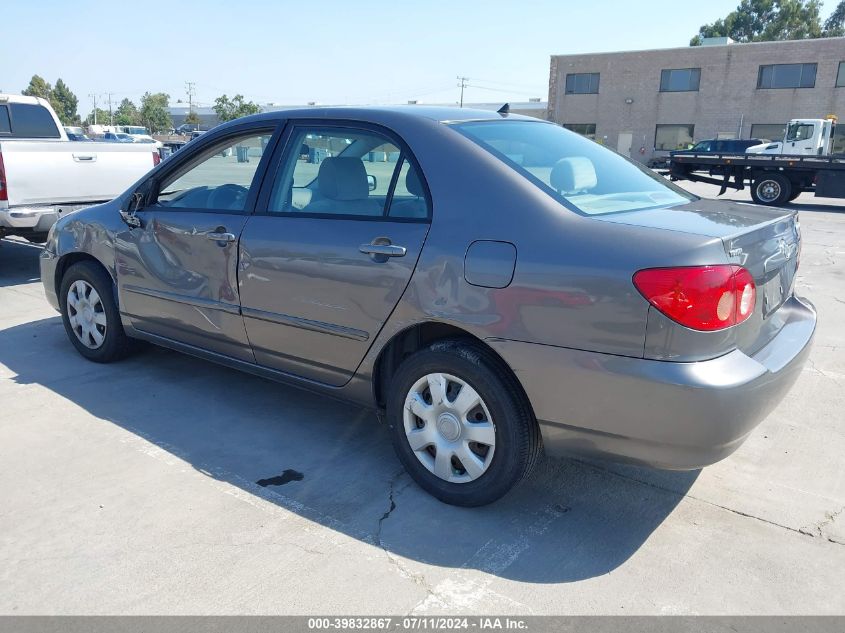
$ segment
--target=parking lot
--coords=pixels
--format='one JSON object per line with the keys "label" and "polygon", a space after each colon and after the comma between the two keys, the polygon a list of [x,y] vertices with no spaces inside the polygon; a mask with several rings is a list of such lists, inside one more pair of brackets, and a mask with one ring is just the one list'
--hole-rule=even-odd
{"label": "parking lot", "polygon": [[[304,614],[308,613],[627,614],[840,614],[845,612],[845,333],[845,202],[815,200],[804,195],[797,200],[804,240],[797,286],[819,309],[819,327],[811,359],[792,391],[731,458],[699,472],[663,472],[598,462],[545,459],[528,482],[496,504],[474,510],[443,505],[420,490],[405,475],[375,414],[169,351],[151,348],[119,364],[104,366],[84,361],[67,341],[59,316],[45,303],[38,275],[39,246],[11,239],[0,242],[0,614]],[[712,197],[715,187],[693,185],[693,192]],[[725,196],[747,201],[747,191]]]}

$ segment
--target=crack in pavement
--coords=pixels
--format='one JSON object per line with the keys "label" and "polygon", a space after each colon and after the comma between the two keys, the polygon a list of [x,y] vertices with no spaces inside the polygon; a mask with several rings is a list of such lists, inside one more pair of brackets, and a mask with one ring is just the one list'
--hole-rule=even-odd
{"label": "crack in pavement", "polygon": [[825,536],[823,529],[833,523],[845,510],[845,506],[836,511],[825,513],[825,519],[812,525],[800,528],[801,533],[807,535],[814,537],[826,538],[827,541],[839,545],[845,545],[845,542],[837,540],[829,536]]}
{"label": "crack in pavement", "polygon": [[[575,460],[588,467],[616,477],[683,498],[688,498],[729,512],[744,517],[749,518],[804,536],[814,538],[817,536],[804,528],[796,528],[786,525],[713,502],[690,494],[681,493],[673,489],[648,482],[626,475],[586,462]],[[827,525],[845,510],[845,506],[833,515],[827,515],[829,519],[822,522],[821,526]],[[828,538],[829,542],[840,545],[844,543]],[[822,536],[820,530],[818,536]]]}
{"label": "crack in pavement", "polygon": [[393,475],[389,481],[388,494],[388,498],[389,504],[387,509],[378,520],[377,529],[373,537],[375,544],[384,551],[389,563],[396,568],[400,576],[409,580],[424,590],[428,596],[433,595],[433,589],[423,574],[415,572],[402,562],[400,558],[390,552],[382,540],[382,532],[384,523],[391,515],[397,506],[395,497],[411,484],[409,482],[400,489],[396,489],[396,483],[405,473],[404,468]]}
{"label": "crack in pavement", "polygon": [[396,483],[400,477],[405,473],[404,468],[394,474],[390,479],[388,483],[388,495],[389,507],[378,520],[377,529],[373,538],[378,547],[385,549],[381,539],[381,535],[384,521],[388,519],[393,511],[396,509],[396,504],[394,496],[398,491],[395,490]]}

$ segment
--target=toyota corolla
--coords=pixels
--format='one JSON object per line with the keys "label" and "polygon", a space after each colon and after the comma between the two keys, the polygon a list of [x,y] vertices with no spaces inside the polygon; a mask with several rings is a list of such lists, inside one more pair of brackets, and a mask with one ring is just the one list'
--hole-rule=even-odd
{"label": "toyota corolla", "polygon": [[40,262],[47,299],[61,313],[70,342],[90,361],[113,362],[130,353],[138,339],[375,408],[388,426],[399,460],[422,488],[449,504],[481,505],[499,498],[529,474],[540,452],[597,456],[671,469],[695,469],[730,455],[783,397],[806,361],[816,324],[815,309],[793,291],[801,245],[796,212],[696,198],[637,164],[557,125],[508,113],[420,107],[345,108],[274,112],[245,118],[215,128],[160,165],[115,201],[65,216],[53,227]]}

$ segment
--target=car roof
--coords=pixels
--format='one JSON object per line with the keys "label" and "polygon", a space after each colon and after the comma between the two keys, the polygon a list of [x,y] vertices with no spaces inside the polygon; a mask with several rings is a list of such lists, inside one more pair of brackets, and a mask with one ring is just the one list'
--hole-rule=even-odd
{"label": "car roof", "polygon": [[411,105],[402,106],[339,106],[281,109],[237,119],[238,122],[251,121],[271,121],[283,119],[347,119],[368,121],[376,123],[403,118],[410,120],[426,119],[432,121],[448,123],[463,121],[497,120],[508,119],[544,122],[540,119],[516,114],[500,114],[495,111],[454,107]]}

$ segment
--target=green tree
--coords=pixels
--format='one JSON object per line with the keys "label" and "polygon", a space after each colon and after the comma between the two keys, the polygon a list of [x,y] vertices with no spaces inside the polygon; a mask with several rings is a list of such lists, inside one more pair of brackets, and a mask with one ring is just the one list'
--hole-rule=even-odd
{"label": "green tree", "polygon": [[135,104],[129,98],[124,98],[119,105],[114,114],[114,120],[117,125],[141,125],[141,116]]}
{"label": "green tree", "polygon": [[58,79],[49,99],[53,108],[61,121],[63,125],[73,125],[79,123],[79,115],[77,111],[78,105],[78,99],[61,78]]}
{"label": "green tree", "polygon": [[841,0],[831,15],[825,22],[824,27],[825,36],[830,37],[837,37],[845,35],[845,0]]}
{"label": "green tree", "polygon": [[243,95],[237,94],[231,100],[224,94],[216,99],[213,108],[220,121],[223,122],[250,115],[260,113],[260,106],[250,101],[245,103]]}
{"label": "green tree", "polygon": [[[110,119],[110,115],[108,110],[104,110],[100,108],[96,108],[96,124],[101,125],[109,125]],[[94,110],[92,110],[87,116],[85,120],[85,125],[91,125],[95,124]]]}
{"label": "green tree", "polygon": [[156,133],[162,131],[167,130],[172,127],[172,120],[168,111],[169,103],[169,95],[164,93],[153,93],[146,92],[141,99],[140,115],[142,124],[149,128],[152,133]]}
{"label": "green tree", "polygon": [[199,126],[200,122],[200,118],[198,114],[194,111],[190,111],[185,117],[184,122],[186,124]]}
{"label": "green tree", "polygon": [[704,37],[729,37],[738,42],[748,42],[807,39],[840,35],[845,21],[845,0],[841,0],[833,15],[822,26],[820,12],[822,5],[821,0],[741,0],[737,8],[724,18],[700,27],[699,33],[691,39],[690,46],[699,46]]}
{"label": "green tree", "polygon": [[27,88],[23,90],[21,94],[28,96],[40,97],[49,100],[52,94],[52,88],[50,84],[40,76],[36,74],[37,75],[33,75]]}

